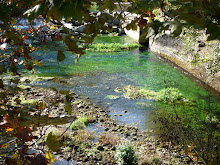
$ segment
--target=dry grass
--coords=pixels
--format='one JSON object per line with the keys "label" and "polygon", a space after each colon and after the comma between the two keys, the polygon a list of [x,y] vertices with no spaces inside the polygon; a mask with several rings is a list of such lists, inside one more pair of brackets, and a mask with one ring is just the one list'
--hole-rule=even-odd
{"label": "dry grass", "polygon": [[100,144],[105,145],[113,146],[117,145],[120,141],[120,137],[114,134],[107,132],[105,133],[103,133],[103,134],[99,136],[98,141]]}
{"label": "dry grass", "polygon": [[77,130],[74,137],[75,141],[83,143],[86,143],[90,140],[94,139],[95,137],[93,132],[85,130]]}

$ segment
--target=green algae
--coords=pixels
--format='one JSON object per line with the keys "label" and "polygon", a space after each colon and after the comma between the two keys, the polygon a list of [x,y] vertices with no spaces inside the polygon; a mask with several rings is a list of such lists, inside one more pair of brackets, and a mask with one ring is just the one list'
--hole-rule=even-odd
{"label": "green algae", "polygon": [[87,118],[85,117],[81,117],[77,119],[70,125],[70,129],[73,130],[82,129],[86,127],[87,124],[88,126]]}
{"label": "green algae", "polygon": [[134,49],[140,47],[141,47],[141,45],[136,43],[129,43],[125,44],[117,43],[94,43],[96,44],[89,45],[87,49],[87,51],[91,51],[104,52],[117,52],[125,50],[129,50]]}
{"label": "green algae", "polygon": [[133,86],[129,85],[121,89],[120,88],[116,88],[115,91],[118,92],[122,92],[124,97],[130,99],[138,99],[142,98],[143,99],[154,100],[165,103],[169,104],[173,104],[184,103],[192,104],[192,102],[188,99],[184,98],[183,96],[177,88],[166,88],[162,89],[158,92],[144,88],[140,88]]}
{"label": "green algae", "polygon": [[105,98],[113,100],[120,98],[120,96],[114,95],[107,95]]}

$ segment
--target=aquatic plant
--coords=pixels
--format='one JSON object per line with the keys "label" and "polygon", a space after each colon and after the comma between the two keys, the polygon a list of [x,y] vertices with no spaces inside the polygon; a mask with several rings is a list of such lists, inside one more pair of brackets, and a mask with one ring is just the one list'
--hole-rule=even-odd
{"label": "aquatic plant", "polygon": [[121,89],[120,88],[116,88],[115,91],[118,92],[123,92],[124,97],[130,99],[137,99],[142,98],[146,99],[159,101],[167,104],[178,103],[185,103],[191,105],[193,105],[192,101],[189,100],[183,97],[183,96],[177,88],[166,88],[162,89],[158,92],[152,91],[154,90],[149,90],[145,88],[140,88],[133,86],[129,85]]}
{"label": "aquatic plant", "polygon": [[138,157],[135,151],[135,149],[133,145],[128,141],[124,141],[124,142],[116,146],[116,156],[115,154],[116,161],[118,165],[136,165],[138,161]]}
{"label": "aquatic plant", "polygon": [[115,100],[119,98],[120,98],[120,96],[114,95],[107,95],[105,98],[113,100]]}
{"label": "aquatic plant", "polygon": [[116,88],[115,91],[118,92],[122,92],[124,93],[124,97],[129,99],[133,99],[144,98],[152,100],[153,98],[155,101],[157,94],[157,93],[151,90],[149,90],[144,88],[140,88],[133,86],[129,85],[123,88],[124,89]]}
{"label": "aquatic plant", "polygon": [[87,117],[81,117],[77,119],[70,125],[70,129],[72,130],[75,130],[85,128],[88,123],[87,121]]}
{"label": "aquatic plant", "polygon": [[174,102],[179,100],[180,101],[183,97],[179,90],[176,88],[167,88],[163,89],[158,92],[158,96],[156,97],[158,97],[158,101],[160,101],[166,103],[174,103]]}
{"label": "aquatic plant", "polygon": [[124,50],[130,50],[136,48],[141,47],[141,45],[136,43],[129,43],[125,44],[117,43],[95,43],[93,44],[88,46],[87,50],[90,51],[105,52],[118,52]]}

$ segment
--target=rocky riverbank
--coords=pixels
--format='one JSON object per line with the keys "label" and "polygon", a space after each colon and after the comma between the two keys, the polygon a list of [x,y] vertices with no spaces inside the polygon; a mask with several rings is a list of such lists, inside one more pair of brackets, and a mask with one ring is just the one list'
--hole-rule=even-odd
{"label": "rocky riverbank", "polygon": [[[18,97],[22,98],[23,105],[31,107],[36,106],[36,100],[38,103],[42,102],[44,106],[40,109],[33,108],[33,110],[28,112],[31,118],[31,125],[35,139],[30,144],[30,152],[41,153],[45,153],[48,149],[45,144],[46,138],[50,132],[60,137],[60,150],[57,152],[52,152],[58,163],[64,164],[68,162],[79,164],[117,164],[118,159],[115,156],[118,151],[116,146],[127,144],[131,145],[135,149],[138,159],[137,163],[142,165],[149,164],[188,164],[193,161],[192,158],[186,157],[180,147],[175,147],[170,144],[160,142],[152,135],[152,132],[141,131],[138,127],[127,125],[119,124],[113,117],[109,116],[108,111],[90,102],[88,97],[84,98],[74,93],[66,93],[62,91],[57,91],[50,89],[42,89],[30,87],[24,87],[24,91],[20,93]],[[81,119],[82,118],[86,118],[87,120],[85,125],[81,126],[79,123],[70,129],[73,122]],[[71,111],[66,109],[67,98],[71,103]]]}

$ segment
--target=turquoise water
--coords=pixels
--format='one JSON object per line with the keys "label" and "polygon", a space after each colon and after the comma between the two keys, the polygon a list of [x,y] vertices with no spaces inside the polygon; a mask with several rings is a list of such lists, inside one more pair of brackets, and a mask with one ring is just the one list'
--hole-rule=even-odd
{"label": "turquoise water", "polygon": [[[158,106],[156,102],[152,100],[141,99],[135,100],[130,100],[123,97],[121,93],[114,92],[114,89],[118,87],[122,88],[128,85],[143,87],[156,91],[168,87],[173,87],[178,88],[185,97],[192,100],[197,100],[202,96],[209,95],[202,87],[198,86],[191,80],[155,55],[151,53],[137,49],[131,51],[127,51],[106,53],[88,52],[80,58],[79,62],[75,65],[75,56],[69,52],[65,51],[66,59],[58,65],[56,59],[57,54],[56,50],[59,49],[65,50],[65,48],[61,43],[48,43],[48,44],[46,49],[40,48],[36,54],[39,58],[43,58],[44,66],[37,69],[37,75],[45,77],[56,77],[56,81],[45,81],[35,82],[35,85],[69,90],[74,91],[84,96],[88,96],[94,102],[110,110],[110,115],[114,116],[119,122],[132,124],[140,126],[143,129],[149,129],[149,124],[151,120],[151,116],[152,112],[156,111]],[[114,42],[123,43],[134,42],[125,36],[123,37],[113,37],[103,36],[95,40],[95,42]],[[120,96],[118,99],[112,100],[105,97],[109,95],[115,95]]]}

